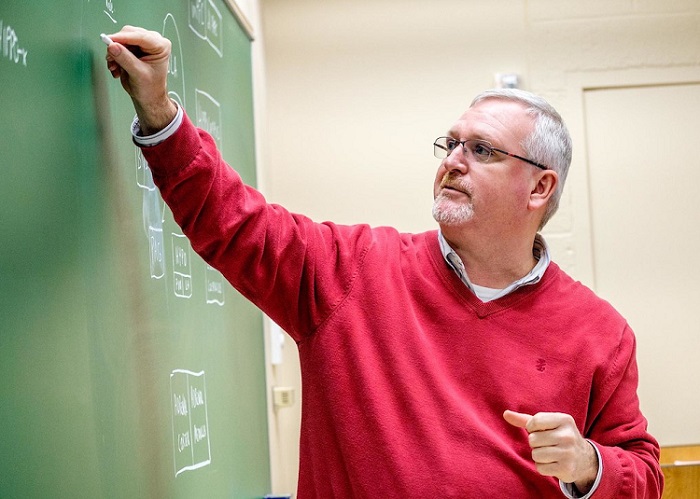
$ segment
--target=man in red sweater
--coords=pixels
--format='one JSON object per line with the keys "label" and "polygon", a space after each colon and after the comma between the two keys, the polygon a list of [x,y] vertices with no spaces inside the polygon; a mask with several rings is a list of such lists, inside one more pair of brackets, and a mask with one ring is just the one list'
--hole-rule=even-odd
{"label": "man in red sweater", "polygon": [[[634,334],[617,311],[551,262],[546,244],[538,232],[556,209],[571,159],[571,139],[558,113],[541,98],[522,91],[483,92],[433,148],[442,161],[435,177],[433,213],[440,230],[405,235],[389,228],[319,224],[269,203],[224,163],[209,135],[195,128],[181,109],[167,97],[166,78],[170,43],[155,32],[126,26],[108,47],[108,68],[131,96],[137,113],[133,138],[142,148],[162,195],[195,250],[292,336],[299,347],[303,386],[299,498],[554,497],[659,498],[663,487],[658,447],[638,406]],[[137,59],[125,46],[138,46],[144,55]]]}

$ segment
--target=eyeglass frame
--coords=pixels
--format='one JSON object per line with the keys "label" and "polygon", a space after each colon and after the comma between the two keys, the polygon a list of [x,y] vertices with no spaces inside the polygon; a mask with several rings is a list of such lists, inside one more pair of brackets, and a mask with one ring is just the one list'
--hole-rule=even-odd
{"label": "eyeglass frame", "polygon": [[[488,162],[492,155],[493,151],[495,151],[510,157],[516,158],[535,166],[543,170],[549,170],[549,167],[545,165],[526,158],[495,147],[488,141],[480,139],[469,139],[461,141],[451,137],[441,136],[434,140],[434,154],[437,159],[446,159],[456,148],[456,147],[450,151],[437,143],[441,139],[451,140],[461,145],[464,153],[465,149],[465,144],[468,142],[474,142],[485,145],[490,149],[489,157],[483,162]],[[438,148],[445,151],[446,155],[442,158],[436,154]]]}

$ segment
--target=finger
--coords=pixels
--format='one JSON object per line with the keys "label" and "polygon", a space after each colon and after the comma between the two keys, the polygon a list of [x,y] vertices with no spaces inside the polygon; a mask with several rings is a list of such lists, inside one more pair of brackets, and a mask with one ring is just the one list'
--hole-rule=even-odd
{"label": "finger", "polygon": [[544,448],[555,447],[561,444],[563,439],[560,431],[558,430],[550,430],[534,431],[528,435],[528,442],[531,448]]}
{"label": "finger", "polygon": [[122,30],[109,36],[111,42],[107,48],[108,69],[113,77],[127,80],[132,76],[150,73],[149,64],[160,64],[167,60],[170,52],[170,42],[157,32],[131,26],[125,26]]}
{"label": "finger", "polygon": [[109,63],[108,67],[114,74],[114,70],[117,70],[117,66],[128,73],[134,72],[137,63],[138,65],[138,60],[134,54],[128,50],[119,42],[114,42],[107,47]]}
{"label": "finger", "polygon": [[569,424],[576,426],[572,416],[567,414],[550,412],[541,412],[534,415],[530,421],[527,429],[530,433],[535,432],[553,430]]}
{"label": "finger", "polygon": [[115,70],[119,67],[117,63],[114,60],[108,53],[105,59],[106,59],[107,68],[111,71]]}
{"label": "finger", "polygon": [[[573,461],[569,459],[557,458],[551,455],[543,454],[538,456],[533,450],[533,458],[537,471],[544,476],[552,476],[569,483],[576,481],[580,474],[577,470],[576,466]],[[594,478],[597,471],[597,467],[592,473]]]}
{"label": "finger", "polygon": [[122,30],[109,36],[113,41],[122,45],[137,56],[139,58],[146,56],[153,56],[157,57],[161,56],[168,55],[170,50],[170,41],[162,36],[158,32],[130,26],[125,26]]}
{"label": "finger", "polygon": [[108,70],[112,75],[114,78],[118,78],[120,74],[120,68],[119,66],[108,53],[105,59],[106,59],[106,65]]}
{"label": "finger", "polygon": [[531,454],[533,461],[538,464],[551,464],[559,462],[564,456],[563,452],[558,447],[554,446],[548,446],[544,447],[537,447],[532,449]]}
{"label": "finger", "polygon": [[516,427],[521,428],[526,428],[533,416],[527,414],[509,410],[506,410],[503,414],[503,418],[510,424]]}
{"label": "finger", "polygon": [[541,475],[555,477],[559,478],[561,474],[561,470],[559,465],[555,462],[551,463],[541,463],[535,462],[535,466],[537,470]]}

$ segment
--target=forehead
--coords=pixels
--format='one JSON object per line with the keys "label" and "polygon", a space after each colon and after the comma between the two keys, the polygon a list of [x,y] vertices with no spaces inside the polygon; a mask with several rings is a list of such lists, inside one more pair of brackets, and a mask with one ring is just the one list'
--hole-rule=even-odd
{"label": "forehead", "polygon": [[533,118],[527,114],[525,104],[514,101],[499,99],[486,99],[469,108],[455,123],[449,131],[450,135],[461,139],[476,138],[490,141],[496,144],[513,143],[519,143],[532,132],[533,124]]}

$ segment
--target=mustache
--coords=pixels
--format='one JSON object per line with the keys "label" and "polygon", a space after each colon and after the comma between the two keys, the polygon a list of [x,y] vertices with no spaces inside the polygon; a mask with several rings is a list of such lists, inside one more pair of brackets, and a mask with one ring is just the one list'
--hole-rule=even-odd
{"label": "mustache", "polygon": [[453,172],[447,172],[443,177],[440,183],[440,190],[445,188],[449,188],[463,192],[470,196],[471,196],[472,192],[472,187],[471,183],[460,176],[460,175]]}

